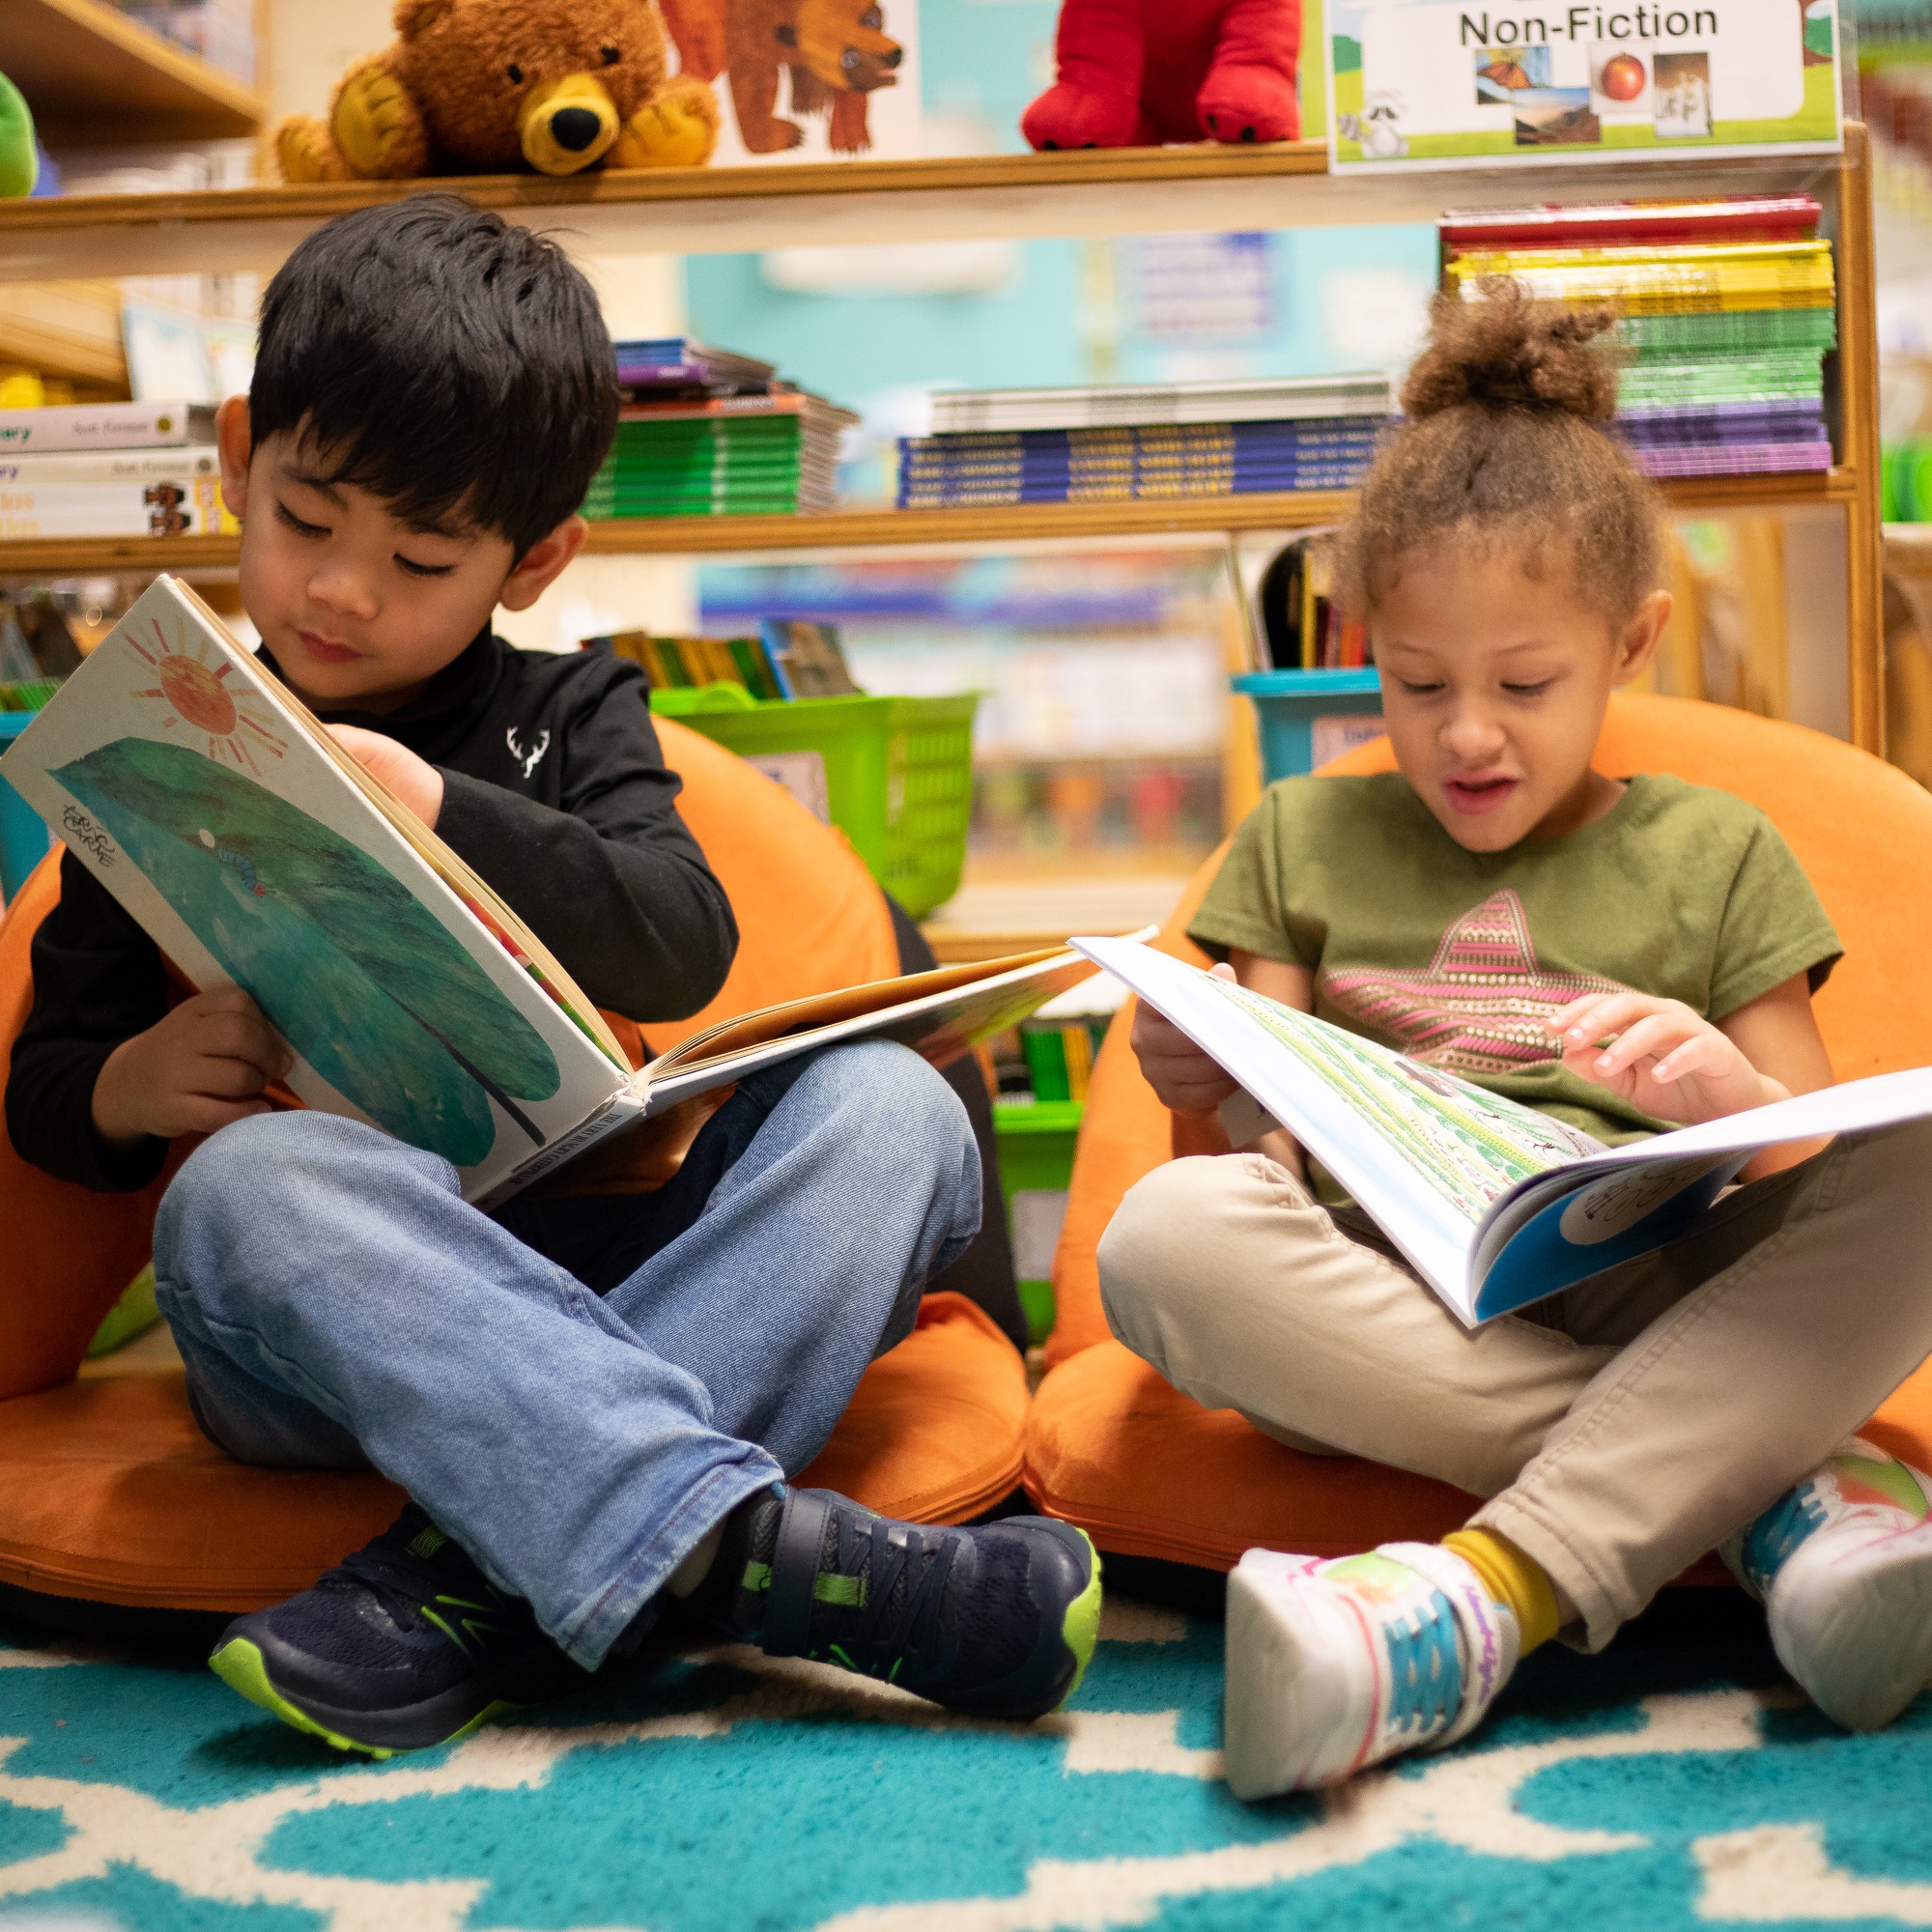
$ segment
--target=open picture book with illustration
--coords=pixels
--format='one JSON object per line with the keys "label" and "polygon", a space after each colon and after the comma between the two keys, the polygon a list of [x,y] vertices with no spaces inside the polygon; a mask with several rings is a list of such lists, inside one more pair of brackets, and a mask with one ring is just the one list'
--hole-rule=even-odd
{"label": "open picture book with illustration", "polygon": [[1129,939],[1077,938],[1070,945],[1122,980],[1220,1064],[1261,1111],[1230,1135],[1241,1146],[1278,1122],[1353,1197],[1462,1322],[1472,1327],[1656,1248],[1687,1232],[1756,1151],[1771,1146],[1882,1126],[1932,1114],[1932,1067],[1871,1077],[1614,1148],[1505,1097]]}
{"label": "open picture book with illustration", "polygon": [[4,775],[200,991],[235,984],[248,991],[297,1057],[286,1084],[305,1105],[365,1121],[452,1162],[469,1200],[488,1206],[598,1147],[596,1172],[621,1185],[628,1155],[644,1166],[703,1104],[697,1097],[798,1052],[854,1037],[898,1038],[941,1065],[1093,973],[1089,963],[1064,949],[854,987],[743,1015],[692,1035],[635,1073],[609,1024],[522,920],[462,860],[371,777],[182,582],[162,575],[65,683],[4,758]]}

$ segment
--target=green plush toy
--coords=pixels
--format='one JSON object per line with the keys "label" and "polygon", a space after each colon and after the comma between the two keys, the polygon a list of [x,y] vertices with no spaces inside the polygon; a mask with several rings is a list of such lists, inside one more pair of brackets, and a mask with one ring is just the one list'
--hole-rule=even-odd
{"label": "green plush toy", "polygon": [[23,96],[4,74],[0,74],[0,198],[30,196],[38,181],[39,161],[33,120]]}

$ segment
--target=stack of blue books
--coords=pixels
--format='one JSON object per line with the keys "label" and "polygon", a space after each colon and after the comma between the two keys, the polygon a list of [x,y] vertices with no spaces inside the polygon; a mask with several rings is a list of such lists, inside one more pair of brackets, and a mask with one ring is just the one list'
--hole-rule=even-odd
{"label": "stack of blue books", "polygon": [[1388,379],[1373,375],[1084,388],[944,392],[933,398],[934,434],[901,440],[897,501],[902,509],[1190,497],[1349,488],[1357,483],[1392,412]]}

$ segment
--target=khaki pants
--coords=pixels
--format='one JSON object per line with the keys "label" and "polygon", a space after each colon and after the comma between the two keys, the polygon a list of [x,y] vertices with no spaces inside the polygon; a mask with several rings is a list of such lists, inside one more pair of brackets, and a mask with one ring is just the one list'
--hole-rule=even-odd
{"label": "khaki pants", "polygon": [[1588,1647],[1599,1648],[1662,1586],[1827,1457],[1932,1352],[1932,1122],[1842,1138],[1804,1165],[1731,1191],[1689,1237],[1581,1283],[1534,1310],[1467,1332],[1367,1227],[1346,1233],[1283,1166],[1256,1153],[1175,1160],[1129,1190],[1098,1247],[1102,1297],[1114,1335],[1206,1407],[1235,1409],[1273,1437],[1302,1450],[1357,1455],[1449,1482],[1489,1499],[1471,1521],[1506,1536],[1538,1562],[1581,1612]]}

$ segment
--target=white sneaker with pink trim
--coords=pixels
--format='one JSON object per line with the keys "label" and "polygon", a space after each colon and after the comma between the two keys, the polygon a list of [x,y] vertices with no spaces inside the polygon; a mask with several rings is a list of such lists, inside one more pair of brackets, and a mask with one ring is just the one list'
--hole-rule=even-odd
{"label": "white sneaker with pink trim", "polygon": [[1467,1562],[1436,1544],[1389,1544],[1365,1554],[1329,1561],[1262,1549],[1248,1550],[1229,1579],[1226,1640],[1226,1764],[1229,1786],[1244,1801],[1332,1784],[1402,1751],[1445,1747],[1475,1728],[1515,1667],[1520,1639],[1513,1612],[1493,1602]]}
{"label": "white sneaker with pink trim", "polygon": [[1742,1583],[1765,1605],[1769,1629],[1777,1657],[1822,1711],[1850,1730],[1872,1730],[1890,1722],[1932,1678],[1932,1477],[1856,1437],[1722,1547],[1721,1553]]}

